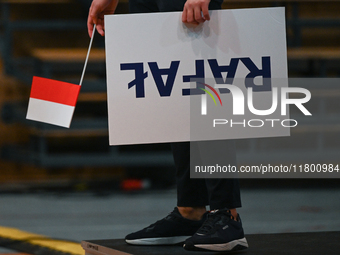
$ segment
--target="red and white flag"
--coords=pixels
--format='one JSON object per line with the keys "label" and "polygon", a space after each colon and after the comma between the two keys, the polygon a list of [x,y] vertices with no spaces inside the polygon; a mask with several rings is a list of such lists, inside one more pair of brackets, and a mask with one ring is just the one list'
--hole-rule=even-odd
{"label": "red and white flag", "polygon": [[31,120],[43,122],[60,126],[69,128],[72,120],[73,114],[80,90],[83,80],[94,36],[96,29],[96,25],[94,25],[92,34],[80,81],[79,85],[34,76],[33,78],[28,108],[26,118]]}
{"label": "red and white flag", "polygon": [[33,78],[27,114],[26,118],[32,120],[43,122],[69,128],[81,86],[69,83],[34,76]]}

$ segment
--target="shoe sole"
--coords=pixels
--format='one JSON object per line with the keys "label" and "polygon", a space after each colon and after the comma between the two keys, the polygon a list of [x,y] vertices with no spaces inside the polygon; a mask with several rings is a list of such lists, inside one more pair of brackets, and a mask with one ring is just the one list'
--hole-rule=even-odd
{"label": "shoe sole", "polygon": [[187,239],[191,237],[189,236],[177,236],[175,237],[167,237],[155,238],[151,238],[135,239],[131,240],[125,239],[126,243],[134,245],[165,245],[178,244],[183,242]]}
{"label": "shoe sole", "polygon": [[[248,244],[246,238],[242,238],[242,239],[235,240],[228,243],[216,244],[195,244],[193,245],[197,250],[201,250],[220,251],[232,251],[243,250],[248,248]],[[194,247],[186,247],[189,248],[189,249]],[[185,245],[184,248],[186,248]]]}

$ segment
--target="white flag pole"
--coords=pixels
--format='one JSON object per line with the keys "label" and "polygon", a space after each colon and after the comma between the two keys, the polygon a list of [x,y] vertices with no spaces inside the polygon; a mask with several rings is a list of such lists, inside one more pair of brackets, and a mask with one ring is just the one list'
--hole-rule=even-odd
{"label": "white flag pole", "polygon": [[81,78],[79,84],[81,87],[85,73],[86,68],[90,52],[92,45],[93,40],[96,28],[96,24],[94,24],[93,30],[89,46],[85,62],[82,73]]}

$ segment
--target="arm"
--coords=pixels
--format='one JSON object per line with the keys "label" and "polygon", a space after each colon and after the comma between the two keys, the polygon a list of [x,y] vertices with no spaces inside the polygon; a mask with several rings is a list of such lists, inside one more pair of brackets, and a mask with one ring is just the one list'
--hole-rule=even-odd
{"label": "arm", "polygon": [[210,16],[208,10],[210,0],[187,0],[184,6],[183,12],[182,15],[182,22],[187,23],[197,24],[205,22],[206,20],[210,20]]}
{"label": "arm", "polygon": [[118,0],[93,0],[89,12],[87,24],[89,36],[91,37],[93,29],[94,24],[96,24],[97,32],[103,36],[104,36],[104,15],[108,14],[112,14],[114,13],[118,3]]}

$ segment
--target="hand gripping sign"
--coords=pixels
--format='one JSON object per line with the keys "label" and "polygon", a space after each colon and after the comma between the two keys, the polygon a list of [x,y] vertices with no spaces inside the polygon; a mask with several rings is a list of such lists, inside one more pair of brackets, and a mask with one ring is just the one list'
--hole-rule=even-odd
{"label": "hand gripping sign", "polygon": [[71,122],[78,97],[83,80],[95,32],[95,27],[94,27],[85,62],[79,85],[64,82],[45,78],[38,77],[34,76],[32,82],[31,91],[27,113],[26,118],[32,120],[51,124],[68,128],[70,127]]}
{"label": "hand gripping sign", "polygon": [[278,93],[282,93],[288,87],[287,76],[287,63],[285,21],[284,8],[265,8],[230,10],[218,10],[209,12],[211,19],[198,26],[187,26],[181,22],[181,12],[123,15],[105,15],[105,35],[109,121],[109,137],[111,145],[230,139],[241,138],[288,136],[290,132],[288,111],[282,116],[281,107],[276,100],[282,98]]}

